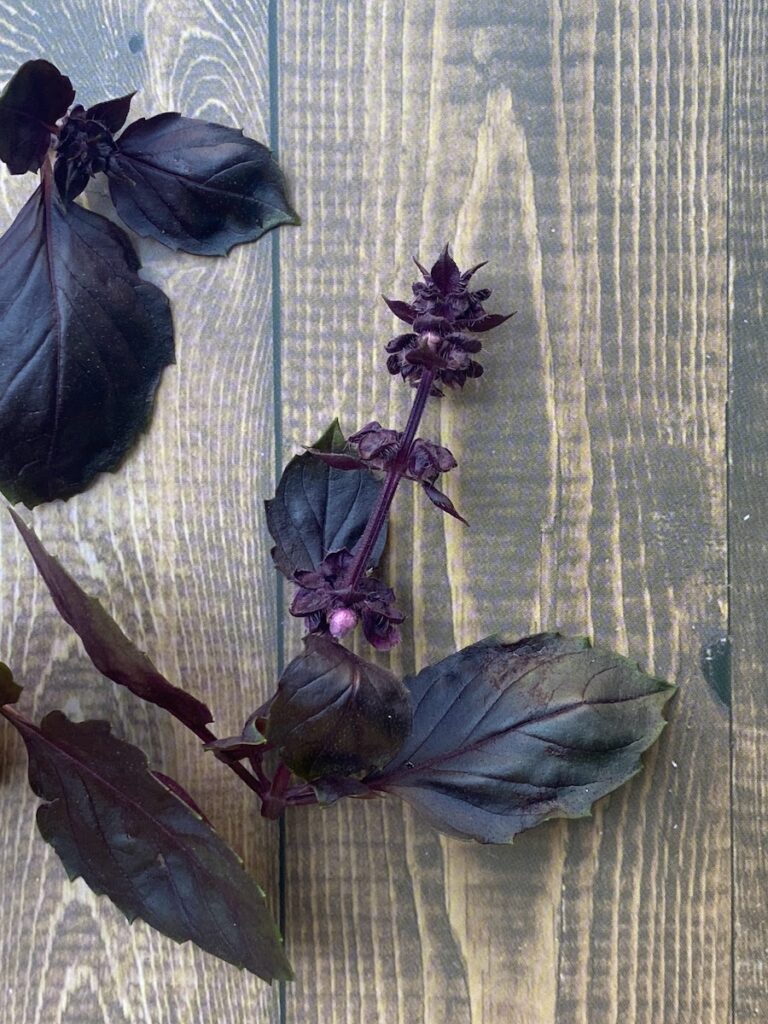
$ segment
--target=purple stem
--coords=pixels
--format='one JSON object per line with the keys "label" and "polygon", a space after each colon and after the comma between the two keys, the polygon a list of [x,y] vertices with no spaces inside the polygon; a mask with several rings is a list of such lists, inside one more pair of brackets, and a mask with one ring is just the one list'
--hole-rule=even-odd
{"label": "purple stem", "polygon": [[[234,772],[243,782],[261,798],[263,798],[268,787],[269,780],[256,777],[239,762],[227,759],[225,752],[221,752],[217,758]],[[206,744],[215,742],[217,737],[207,726],[193,731]]]}
{"label": "purple stem", "polygon": [[266,794],[262,794],[262,802],[261,813],[263,817],[273,820],[277,819],[283,812],[287,804],[286,795],[290,789],[291,771],[282,761],[278,765],[269,790]]}
{"label": "purple stem", "polygon": [[399,483],[405,473],[411,448],[435,379],[435,370],[426,368],[421,378],[397,454],[389,465],[385,482],[364,532],[354,553],[354,558],[344,582],[345,587],[354,588],[366,570],[371,555],[380,533],[384,526]]}
{"label": "purple stem", "polygon": [[[261,758],[270,745],[266,744],[248,759],[254,772],[249,771],[241,762],[227,758],[226,751],[218,751],[217,758],[235,773],[262,801],[262,813],[265,817],[274,818],[279,817],[286,804],[284,797],[290,786],[291,772],[282,762],[278,765],[274,778],[270,779],[265,772],[261,763]],[[205,745],[215,742],[218,738],[208,726],[198,726],[194,727],[187,722],[183,722]],[[310,802],[304,799],[300,802]]]}
{"label": "purple stem", "polygon": [[265,743],[264,747],[260,747],[252,754],[248,758],[249,763],[255,776],[261,785],[263,793],[269,790],[271,781],[265,771],[262,762],[263,755],[267,751],[263,748],[267,746]]}
{"label": "purple stem", "polygon": [[[266,776],[257,778],[238,761],[228,759],[224,750],[217,753],[217,759],[226,765],[231,770],[252,790],[262,799],[269,788],[270,781]],[[205,744],[215,743],[219,739],[209,727],[204,725],[198,726],[178,717],[174,716]]]}
{"label": "purple stem", "polygon": [[[355,587],[366,570],[372,552],[386,520],[399,483],[406,471],[409,455],[435,379],[435,371],[426,367],[419,384],[399,448],[388,469],[385,483],[358,545],[344,585],[351,588]],[[221,758],[262,800],[262,815],[267,818],[278,818],[288,804],[296,805],[316,803],[317,798],[310,786],[290,787],[291,773],[285,764],[280,763],[271,782],[264,772],[257,753],[250,761],[256,776],[238,762]],[[195,731],[206,744],[214,741],[217,737],[206,727]]]}

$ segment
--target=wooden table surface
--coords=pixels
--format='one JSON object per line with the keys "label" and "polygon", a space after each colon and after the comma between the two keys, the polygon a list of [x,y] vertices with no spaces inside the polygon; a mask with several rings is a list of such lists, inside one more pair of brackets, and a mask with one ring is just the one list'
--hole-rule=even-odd
{"label": "wooden table surface", "polygon": [[[423,434],[448,444],[460,461],[448,484],[470,530],[405,492],[396,505],[386,570],[410,616],[392,665],[407,672],[499,628],[523,634],[546,628],[590,634],[680,684],[669,727],[638,778],[598,805],[591,820],[549,823],[500,848],[460,844],[440,837],[395,800],[292,811],[281,829],[260,819],[251,796],[168,719],[100,678],[55,610],[7,517],[0,518],[0,654],[26,686],[23,707],[111,719],[120,734],[143,743],[158,766],[187,785],[263,886],[283,926],[298,979],[281,991],[123,917],[66,873],[36,832],[22,744],[5,724],[0,730],[0,1020],[8,1024],[741,1024],[768,1020],[768,639],[765,580],[768,575],[768,228],[767,3],[756,0],[347,0],[0,0],[0,82],[25,59],[45,55],[69,74],[86,104],[137,88],[136,115],[171,110],[239,126],[279,151],[303,224],[212,261],[141,244],[145,273],[172,296],[179,362],[165,374],[152,427],[117,475],[104,476],[87,494],[27,514],[42,538],[166,672],[212,704],[225,735],[267,696],[300,638],[276,587],[262,511],[279,466],[339,414],[347,433],[372,418],[402,425],[411,395],[385,372],[382,346],[397,329],[379,294],[407,295],[415,255],[428,262],[448,239],[462,265],[489,259],[480,283],[494,288],[490,309],[519,313],[488,337],[484,378],[429,409]],[[0,173],[0,217],[5,228],[33,183]],[[732,637],[731,702],[726,637]]]}

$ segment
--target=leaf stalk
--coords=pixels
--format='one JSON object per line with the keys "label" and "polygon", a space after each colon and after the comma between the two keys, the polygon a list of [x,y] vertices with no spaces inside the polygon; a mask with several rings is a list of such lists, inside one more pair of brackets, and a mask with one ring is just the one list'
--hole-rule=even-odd
{"label": "leaf stalk", "polygon": [[426,368],[419,382],[416,394],[398,450],[388,469],[385,482],[364,532],[354,552],[354,558],[343,585],[353,590],[365,572],[380,533],[384,526],[399,483],[405,474],[409,455],[435,379],[435,370]]}

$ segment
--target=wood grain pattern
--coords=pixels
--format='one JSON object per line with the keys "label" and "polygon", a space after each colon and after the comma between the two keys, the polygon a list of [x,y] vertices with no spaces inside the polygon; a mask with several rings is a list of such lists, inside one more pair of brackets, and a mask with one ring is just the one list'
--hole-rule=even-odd
{"label": "wood grain pattern", "polygon": [[441,518],[418,497],[399,497],[387,570],[411,616],[414,631],[392,661],[406,671],[501,627],[523,633],[546,627],[591,633],[682,684],[672,724],[641,777],[599,807],[592,821],[546,825],[505,849],[485,849],[443,841],[403,808],[377,804],[291,814],[287,829],[287,938],[300,977],[288,994],[289,1020],[515,1024],[618,1022],[723,1024],[730,1015],[729,721],[699,671],[700,646],[726,628],[725,426],[726,352],[725,27],[720,3],[484,2],[345,4],[305,0],[280,5],[281,152],[294,169],[304,228],[282,242],[283,371],[294,401],[284,407],[285,454],[312,440],[337,411],[348,431],[373,416],[402,424],[410,396],[382,373],[382,345],[397,330],[377,294],[407,295],[411,253],[427,261],[448,238],[463,264],[490,257],[482,282],[495,288],[493,309],[519,308],[512,325],[488,335],[484,380],[430,410],[422,434],[447,443],[460,460],[449,491],[472,528]]}
{"label": "wood grain pattern", "polygon": [[[1,1018],[9,1024],[183,1024],[200,1021],[319,1024],[737,1024],[766,1016],[764,689],[761,666],[764,468],[754,429],[765,421],[762,273],[765,269],[765,13],[747,0],[713,0],[418,0],[276,0],[270,41],[266,0],[71,0],[66,5],[0,0],[0,82],[25,58],[45,54],[71,73],[86,103],[138,86],[137,115],[170,108],[239,125],[264,140],[269,124],[269,43],[278,50],[278,142],[304,224],[280,235],[282,415],[274,424],[271,251],[265,242],[212,262],[141,243],[146,273],[172,295],[180,364],[166,373],[152,430],[122,468],[86,494],[28,515],[47,545],[95,592],[173,680],[183,679],[214,707],[226,733],[272,689],[279,658],[297,651],[298,624],[286,621],[283,653],[260,501],[271,491],[276,425],[286,458],[339,415],[348,432],[372,417],[403,424],[411,395],[383,370],[382,346],[397,329],[378,295],[407,295],[414,254],[428,261],[448,239],[461,263],[490,259],[480,283],[495,288],[490,308],[519,314],[487,337],[484,378],[429,409],[422,434],[447,444],[460,459],[447,488],[471,529],[441,516],[416,493],[398,496],[386,568],[410,622],[391,664],[406,672],[500,627],[521,634],[544,628],[590,633],[682,684],[668,729],[637,780],[600,804],[591,820],[546,825],[499,849],[445,841],[395,801],[294,810],[286,821],[284,891],[288,945],[298,976],[281,1011],[276,990],[121,917],[79,883],[73,886],[34,829],[21,743],[0,727],[0,846],[6,871],[0,898]],[[160,766],[189,786],[277,904],[280,882],[277,831],[259,820],[251,798],[162,716],[100,679],[56,614],[9,522],[0,521],[0,653],[26,685],[25,708],[110,718],[127,739],[141,737]],[[729,323],[733,344],[731,515],[735,665],[734,736],[735,890],[731,883],[729,715],[700,672],[701,648],[728,632],[725,415]],[[0,174],[0,228],[8,223],[32,183]],[[727,189],[731,189],[731,308],[727,291]]]}
{"label": "wood grain pattern", "polygon": [[[240,247],[229,258],[215,261],[172,253],[153,243],[140,245],[146,273],[171,295],[176,325],[178,365],[166,372],[152,429],[117,475],[102,478],[87,494],[28,514],[46,544],[112,611],[127,631],[173,680],[183,680],[213,707],[225,735],[236,729],[273,686],[276,666],[274,587],[259,505],[274,479],[270,245]],[[0,971],[3,981],[1,1018],[9,1024],[184,1024],[195,1021],[278,1020],[278,991],[188,946],[179,947],[139,922],[131,928],[109,903],[93,896],[81,882],[71,886],[56,858],[35,832],[35,799],[26,787],[24,749],[8,728],[1,729],[0,835],[6,872],[0,898]],[[86,104],[137,88],[136,115],[172,109],[233,124],[264,140],[268,131],[267,13],[264,3],[245,1],[234,7],[190,0],[170,4],[135,0],[16,4],[0,1],[0,77],[4,81],[22,59],[45,54],[69,72]],[[0,517],[0,650],[27,688],[23,706],[38,714],[57,705],[76,715],[108,718],[125,738],[141,738],[156,764],[188,785],[277,905],[278,877],[277,829],[262,822],[250,794],[163,715],[120,692],[90,667],[74,635],[59,621],[7,516]],[[32,186],[32,178],[13,179],[1,174],[3,228]]]}
{"label": "wood grain pattern", "polygon": [[734,1024],[743,1024],[768,1017],[768,779],[766,772],[768,725],[766,698],[768,647],[765,610],[765,583],[768,566],[768,473],[766,456],[765,425],[768,412],[768,351],[765,346],[768,327],[768,245],[768,190],[765,170],[768,153],[765,52],[768,41],[768,13],[763,5],[736,2],[730,6],[729,55],[732,100],[729,121],[729,258],[731,366],[732,386],[729,421],[731,468],[729,531],[731,558],[731,626],[733,644],[734,989]]}

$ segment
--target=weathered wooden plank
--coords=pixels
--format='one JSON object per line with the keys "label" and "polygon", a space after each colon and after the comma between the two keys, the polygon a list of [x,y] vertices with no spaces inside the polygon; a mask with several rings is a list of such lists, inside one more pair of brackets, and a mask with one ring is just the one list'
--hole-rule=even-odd
{"label": "weathered wooden plank", "polygon": [[[146,275],[164,287],[173,300],[179,363],[165,374],[153,427],[119,472],[70,502],[41,508],[29,517],[46,543],[108,607],[173,680],[182,680],[212,705],[225,733],[234,730],[272,687],[275,675],[274,587],[259,505],[274,477],[270,249],[269,242],[236,250],[228,259],[210,260],[174,254],[153,243],[140,245]],[[3,1017],[10,1024],[168,1024],[191,1021],[278,1020],[277,993],[258,980],[188,947],[178,947],[139,922],[130,929],[117,911],[79,883],[70,886],[57,859],[35,832],[35,799],[26,789],[24,749],[9,728],[0,729],[3,774],[0,789],[0,832],[4,872],[0,904],[0,965]],[[16,4],[0,0],[0,78],[4,81],[23,59],[46,55],[70,74],[86,104],[136,88],[135,115],[172,109],[240,126],[259,139],[267,137],[268,119],[267,6],[259,0],[230,4],[184,0],[171,4],[145,0]],[[148,747],[153,762],[188,785],[277,905],[278,866],[276,829],[261,822],[251,795],[159,712],[155,713],[98,676],[55,611],[5,514],[0,519],[0,653],[27,686],[24,706],[38,713],[56,706],[78,715],[110,718],[117,732]],[[33,185],[33,178],[13,179],[0,173],[3,229]]]}
{"label": "weathered wooden plank", "polygon": [[299,980],[288,994],[288,1020],[556,1024],[694,1022],[720,1024],[729,1017],[730,881],[728,716],[700,675],[700,646],[726,629],[725,470],[726,312],[723,4],[689,1],[679,4],[442,2],[369,4],[305,1],[280,5],[281,151],[295,171],[303,231],[282,241],[285,455],[313,439],[337,412],[349,431],[374,415],[394,426],[404,421],[409,395],[383,372],[382,344],[397,330],[377,294],[407,295],[411,253],[427,261],[448,238],[463,264],[490,257],[482,282],[496,289],[493,308],[520,310],[512,325],[489,336],[483,380],[429,410],[422,434],[446,442],[460,459],[449,490],[472,528],[441,518],[418,497],[398,499],[387,573],[410,614],[413,632],[392,661],[406,671],[500,627],[524,633],[547,626],[592,633],[682,684],[672,724],[640,779],[601,805],[592,821],[548,824],[505,849],[487,849],[444,842],[406,810],[379,804],[293,812],[287,824],[287,933]]}
{"label": "weathered wooden plank", "polygon": [[729,25],[731,98],[729,124],[729,260],[731,371],[732,390],[729,407],[731,600],[732,660],[734,895],[734,1023],[741,1024],[768,1016],[768,778],[765,765],[768,748],[768,719],[765,696],[768,683],[768,634],[765,616],[765,584],[768,562],[768,476],[765,425],[768,412],[768,351],[765,346],[768,329],[768,247],[765,240],[768,227],[768,127],[766,123],[766,46],[768,42],[768,13],[763,5],[737,1],[730,5]]}

